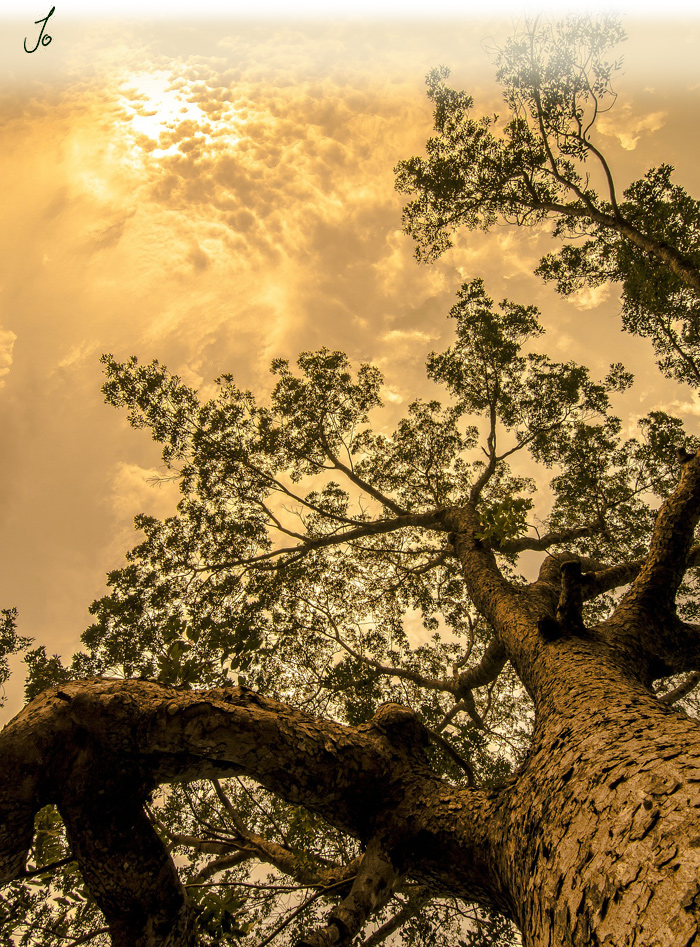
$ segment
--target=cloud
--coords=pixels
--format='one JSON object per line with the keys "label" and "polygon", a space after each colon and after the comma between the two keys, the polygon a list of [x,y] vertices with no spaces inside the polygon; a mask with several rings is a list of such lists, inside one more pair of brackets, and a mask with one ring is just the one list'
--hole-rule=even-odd
{"label": "cloud", "polygon": [[415,329],[408,330],[400,329],[393,329],[383,334],[382,341],[390,343],[405,342],[410,343],[415,341],[423,343],[429,343],[433,337],[429,334],[421,330]]}
{"label": "cloud", "polygon": [[177,486],[171,481],[163,478],[163,472],[153,468],[145,468],[135,463],[119,462],[115,467],[111,480],[110,504],[114,512],[121,518],[131,518],[135,511],[143,511],[160,518],[172,515],[179,496]]}
{"label": "cloud", "polygon": [[121,239],[126,225],[129,219],[133,217],[136,212],[136,207],[119,214],[111,221],[104,226],[100,226],[88,234],[88,239],[92,249],[108,249],[114,247]]}
{"label": "cloud", "polygon": [[94,356],[98,348],[98,344],[93,341],[82,341],[79,344],[72,346],[65,356],[56,364],[59,369],[68,369],[73,368],[79,364]]}
{"label": "cloud", "polygon": [[599,131],[606,136],[617,138],[624,150],[631,151],[635,149],[643,133],[652,133],[661,129],[665,124],[668,117],[666,111],[658,111],[652,112],[640,118],[633,115],[631,105],[627,103],[617,106],[613,116],[605,116],[599,120],[598,125]]}
{"label": "cloud", "polygon": [[569,302],[578,309],[583,311],[595,309],[607,300],[610,296],[611,292],[611,288],[610,284],[603,284],[599,286],[587,286],[575,293],[567,297]]}
{"label": "cloud", "polygon": [[9,374],[13,361],[13,354],[14,344],[17,338],[16,334],[10,330],[4,329],[0,326],[0,387],[3,387],[5,383],[5,377]]}
{"label": "cloud", "polygon": [[384,401],[394,404],[399,405],[403,403],[405,399],[400,393],[387,386],[383,386],[381,390],[381,395]]}
{"label": "cloud", "polygon": [[696,418],[700,417],[700,394],[693,393],[691,401],[682,401],[678,398],[658,406],[658,410],[664,411],[675,416]]}

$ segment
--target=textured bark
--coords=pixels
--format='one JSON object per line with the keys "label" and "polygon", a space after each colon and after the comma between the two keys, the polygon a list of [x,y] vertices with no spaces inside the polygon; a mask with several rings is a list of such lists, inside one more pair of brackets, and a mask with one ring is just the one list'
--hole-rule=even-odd
{"label": "textured bark", "polygon": [[643,945],[647,947],[681,947],[697,942],[700,920],[700,731],[696,723],[668,709],[642,686],[621,677],[618,666],[592,643],[566,638],[550,646],[554,653],[547,662],[550,674],[550,711],[537,727],[532,752],[525,767],[501,802],[498,821],[504,837],[500,869],[515,900],[512,908],[528,945],[555,947],[594,945]]}

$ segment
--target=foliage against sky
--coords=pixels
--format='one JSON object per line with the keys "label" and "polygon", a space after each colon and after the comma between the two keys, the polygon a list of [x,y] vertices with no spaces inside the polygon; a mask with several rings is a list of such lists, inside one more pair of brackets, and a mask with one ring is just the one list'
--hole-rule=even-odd
{"label": "foliage against sky", "polygon": [[[491,294],[539,304],[554,350],[574,355],[603,375],[610,358],[596,346],[606,339],[617,302],[604,287],[565,303],[530,274],[548,245],[542,234],[498,231],[491,241],[472,235],[433,268],[416,267],[410,243],[400,232],[401,197],[393,192],[392,168],[400,158],[420,152],[432,122],[422,78],[440,62],[452,68],[454,83],[475,93],[484,112],[501,108],[487,48],[509,34],[509,22],[324,24],[163,24],[55,21],[53,43],[38,58],[12,46],[13,31],[2,31],[3,197],[0,413],[5,447],[0,482],[3,543],[2,597],[20,608],[23,630],[69,655],[88,620],[85,609],[131,542],[133,516],[140,511],[165,515],[178,499],[169,486],[152,487],[159,460],[146,435],[139,441],[100,399],[100,352],[160,359],[187,382],[207,385],[225,369],[243,385],[265,391],[269,360],[325,345],[347,351],[353,361],[372,360],[384,371],[388,431],[415,393],[435,394],[422,369],[427,352],[447,345],[450,329],[444,318],[464,277],[482,275]],[[628,182],[673,153],[679,179],[693,191],[696,123],[685,121],[696,106],[696,24],[670,22],[644,26],[629,24],[624,78],[613,118],[602,129],[620,181]],[[691,419],[698,408],[680,389],[643,378],[651,360],[643,343],[625,340],[625,359],[644,381],[624,403],[632,419],[660,402]],[[10,680],[11,711],[22,699]]]}

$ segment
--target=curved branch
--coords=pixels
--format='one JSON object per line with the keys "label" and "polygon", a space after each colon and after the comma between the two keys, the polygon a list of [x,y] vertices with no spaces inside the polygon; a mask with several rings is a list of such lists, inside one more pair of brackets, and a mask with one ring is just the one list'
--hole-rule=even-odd
{"label": "curved branch", "polygon": [[504,645],[494,636],[489,643],[479,663],[460,674],[458,680],[460,692],[487,685],[493,682],[498,676],[507,662],[507,656]]}
{"label": "curved branch", "polygon": [[105,926],[94,930],[87,933],[70,942],[66,947],[77,947],[80,945],[85,944],[96,937],[103,934],[109,933],[109,928]]}
{"label": "curved branch", "polygon": [[458,753],[445,737],[437,731],[427,728],[427,731],[432,741],[443,749],[447,754],[467,775],[467,784],[473,787],[475,784],[475,776],[472,764]]}
{"label": "curved branch", "polygon": [[700,671],[693,671],[688,676],[686,680],[680,685],[667,693],[659,697],[660,701],[672,705],[692,692],[700,682]]}
{"label": "curved branch", "polygon": [[194,947],[197,941],[195,913],[173,863],[144,810],[144,800],[159,783],[245,774],[284,800],[318,814],[340,830],[364,841],[375,836],[377,829],[409,858],[401,872],[457,896],[504,907],[488,826],[498,801],[497,794],[450,786],[431,770],[425,751],[428,736],[413,712],[396,704],[383,705],[369,723],[353,728],[315,717],[242,687],[195,692],[144,681],[94,679],[67,683],[47,691],[30,703],[0,734],[0,878],[4,883],[21,875],[32,840],[34,813],[48,803],[56,803],[65,823],[68,839],[90,892],[106,916],[114,947]]}
{"label": "curved branch", "polygon": [[250,851],[237,851],[227,854],[220,855],[212,860],[202,867],[192,879],[192,884],[204,883],[217,874],[228,869],[235,867],[255,857],[254,853]]}
{"label": "curved branch", "polygon": [[[264,940],[259,943],[258,947],[266,947],[273,940],[297,917],[313,903],[325,894],[331,889],[340,885],[332,885],[327,889],[321,889],[313,893],[300,905],[267,935]],[[345,882],[340,883],[345,885]]]}
{"label": "curved branch", "polygon": [[[565,561],[565,557],[578,560],[586,574],[586,580],[582,588],[583,601],[590,601],[605,593],[628,585],[637,578],[646,561],[643,557],[610,565],[606,565],[598,561],[568,553],[559,553],[545,559],[540,570],[540,579],[555,584],[559,583],[559,571],[561,562]],[[685,563],[685,570],[700,565],[700,545],[692,545]]]}
{"label": "curved branch", "polygon": [[[700,517],[700,454],[683,456],[681,476],[677,488],[663,503],[657,514],[648,553],[631,585],[610,617],[598,627],[598,631],[614,650],[632,662],[640,679],[648,686],[656,679],[676,673],[700,669],[700,628],[683,622],[676,615],[676,596],[687,568],[696,561],[697,553],[692,544],[695,528]],[[629,572],[634,567],[628,563]]]}
{"label": "curved branch", "polygon": [[454,679],[429,678],[418,672],[410,669],[387,665],[383,665],[380,661],[362,654],[346,642],[342,637],[332,616],[324,612],[329,621],[333,625],[335,633],[332,638],[352,657],[383,675],[411,681],[421,687],[432,690],[436,690],[455,694],[458,686],[458,681]]}
{"label": "curved branch", "polygon": [[[302,557],[312,551],[337,545],[360,538],[388,533],[411,527],[420,527],[444,531],[441,521],[441,511],[436,510],[423,513],[406,514],[390,519],[372,521],[356,528],[309,539],[299,545],[279,548],[247,559],[225,560],[216,564],[199,568],[194,571],[207,571],[242,566],[249,567],[261,565],[284,556],[291,557],[281,565]],[[275,568],[280,566],[273,562],[270,567]]]}

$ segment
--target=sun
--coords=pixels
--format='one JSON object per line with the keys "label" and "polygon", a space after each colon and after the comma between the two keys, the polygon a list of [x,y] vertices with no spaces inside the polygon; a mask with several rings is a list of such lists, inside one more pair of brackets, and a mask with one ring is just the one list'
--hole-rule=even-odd
{"label": "sun", "polygon": [[120,104],[126,114],[126,127],[131,133],[135,150],[142,152],[147,151],[153,158],[161,158],[177,153],[183,137],[191,137],[193,128],[207,143],[217,131],[214,127],[217,123],[194,101],[195,93],[194,87],[184,79],[162,70],[157,70],[150,72],[130,72],[120,86]]}

